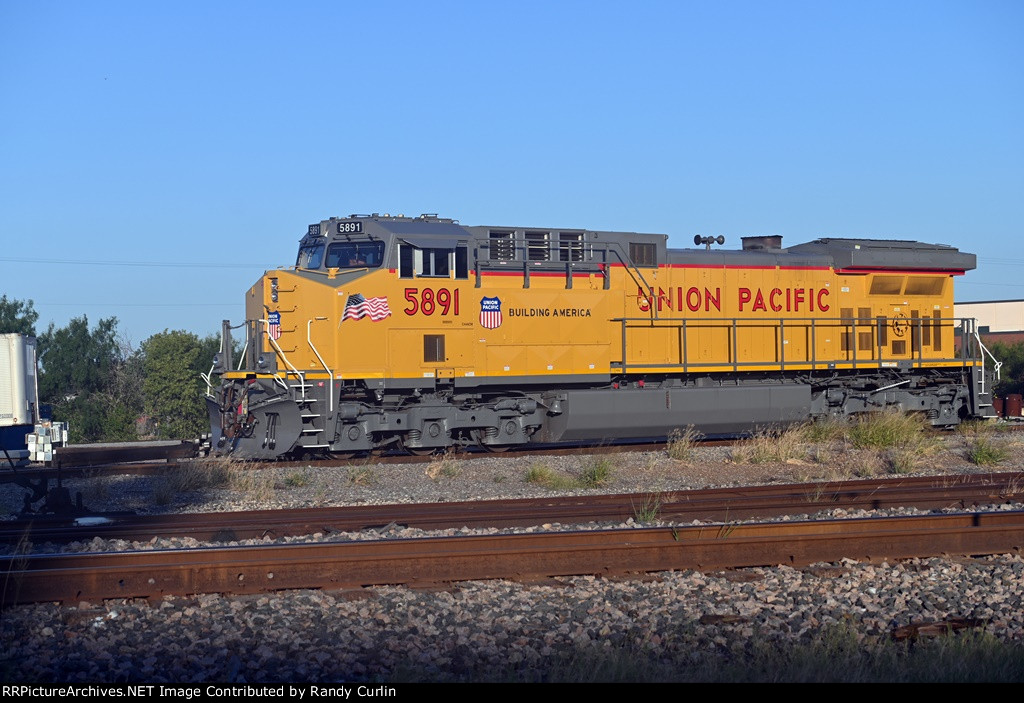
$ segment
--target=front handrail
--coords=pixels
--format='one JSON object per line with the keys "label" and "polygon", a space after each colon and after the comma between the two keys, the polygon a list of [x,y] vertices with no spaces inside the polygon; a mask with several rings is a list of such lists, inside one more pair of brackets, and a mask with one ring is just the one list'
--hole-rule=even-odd
{"label": "front handrail", "polygon": [[303,402],[305,400],[305,392],[306,384],[304,374],[297,369],[291,362],[272,336],[270,335],[268,319],[261,319],[260,322],[264,323],[264,330],[268,340],[275,351],[285,363],[298,378],[300,382],[300,388]]}
{"label": "front handrail", "polygon": [[321,364],[328,373],[329,377],[329,389],[328,393],[329,399],[329,411],[333,413],[334,380],[334,376],[332,372],[313,343],[311,337],[311,324],[314,320],[321,321],[327,320],[327,317],[317,317],[307,321],[307,341],[310,347]]}

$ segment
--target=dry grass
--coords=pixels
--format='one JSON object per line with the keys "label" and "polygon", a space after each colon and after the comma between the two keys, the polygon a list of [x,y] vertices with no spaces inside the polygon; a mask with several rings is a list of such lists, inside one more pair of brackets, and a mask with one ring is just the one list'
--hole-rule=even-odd
{"label": "dry grass", "polygon": [[612,477],[613,466],[610,460],[606,458],[598,458],[589,466],[584,471],[578,480],[579,485],[586,488],[596,488],[605,486],[611,483]]}
{"label": "dry grass", "polygon": [[831,445],[813,444],[807,449],[806,456],[813,463],[821,465],[830,465],[835,463],[837,459],[836,455],[836,451]]}
{"label": "dry grass", "polygon": [[[920,416],[911,414],[904,414],[897,411],[862,413],[849,425],[845,436],[847,441],[855,448],[884,449],[908,447],[919,443],[925,429]],[[937,443],[934,437],[931,441]]]}
{"label": "dry grass", "polygon": [[997,432],[996,423],[982,420],[971,420],[960,423],[955,430],[956,434],[966,443],[973,441],[981,437],[990,437]]}
{"label": "dry grass", "polygon": [[370,467],[363,467],[351,467],[348,471],[348,483],[356,486],[369,487],[377,484],[377,475]]}
{"label": "dry grass", "polygon": [[842,462],[842,469],[834,472],[836,479],[852,476],[869,477],[884,472],[903,474],[913,471],[938,452],[943,440],[927,432],[919,416],[891,412],[863,413],[850,422],[832,419],[803,424],[783,431],[761,431],[731,452],[732,460],[738,463],[787,463],[810,461],[821,466]]}
{"label": "dry grass", "polygon": [[961,423],[957,428],[957,434],[963,443],[965,457],[972,463],[979,466],[989,466],[999,464],[1009,458],[1012,448],[1015,443],[1000,435],[998,426],[994,422],[978,421]]}
{"label": "dry grass", "polygon": [[849,424],[839,418],[829,417],[802,424],[794,430],[800,432],[806,443],[831,443],[844,440]]}
{"label": "dry grass", "polygon": [[299,488],[308,486],[311,482],[311,478],[309,472],[305,470],[300,471],[295,471],[291,472],[285,476],[283,482],[285,487],[292,488]]}
{"label": "dry grass", "polygon": [[679,461],[688,461],[693,458],[698,442],[702,439],[704,435],[696,430],[691,424],[684,429],[676,428],[669,434],[666,449],[668,456],[673,459]]}
{"label": "dry grass", "polygon": [[891,473],[898,474],[909,474],[922,465],[926,457],[918,452],[912,447],[896,447],[888,450],[885,454],[884,460],[886,465]]}
{"label": "dry grass", "polygon": [[877,475],[883,472],[884,466],[883,458],[880,452],[872,450],[855,450],[848,453],[847,457],[846,465],[853,475],[860,478],[869,478]]}
{"label": "dry grass", "polygon": [[237,491],[254,500],[266,500],[273,494],[274,481],[268,472],[256,470],[245,461],[232,457],[207,457],[189,462],[180,462],[169,470],[153,484],[153,499],[158,504],[166,505],[173,502],[183,495],[201,493],[212,490],[229,489]]}
{"label": "dry grass", "polygon": [[455,453],[453,449],[449,449],[429,463],[424,472],[427,477],[434,481],[439,481],[441,477],[452,478],[458,476],[461,472],[459,462],[455,457]]}
{"label": "dry grass", "polygon": [[107,500],[110,496],[112,487],[115,481],[114,477],[98,469],[90,470],[83,471],[83,476],[86,480],[85,484],[82,489],[83,499],[87,505],[93,501],[100,501]]}
{"label": "dry grass", "polygon": [[785,638],[753,628],[753,634],[742,638],[730,632],[735,628],[723,627],[721,650],[705,646],[693,628],[679,627],[673,635],[672,646],[650,644],[650,630],[632,631],[618,643],[601,642],[555,651],[536,666],[526,667],[513,662],[485,663],[468,671],[438,673],[411,665],[392,675],[392,681],[440,680],[445,682],[478,681],[501,683],[611,683],[615,684],[656,683],[878,683],[1018,683],[1024,679],[1024,643],[1001,640],[983,631],[923,639],[912,646],[886,638],[867,638],[856,626],[845,620],[841,625],[822,624],[805,639]]}
{"label": "dry grass", "polygon": [[267,472],[248,469],[233,473],[230,482],[231,488],[244,494],[247,498],[257,501],[265,501],[272,497],[274,489],[274,480]]}
{"label": "dry grass", "polygon": [[231,485],[233,475],[244,471],[242,461],[229,457],[207,457],[188,462],[180,462],[157,479],[153,486],[153,498],[156,503],[162,505],[170,504],[183,495],[215,489],[226,488]]}
{"label": "dry grass", "polygon": [[575,487],[577,483],[572,477],[554,470],[546,464],[542,462],[537,462],[528,469],[525,476],[526,483],[533,483],[554,490],[563,490]]}
{"label": "dry grass", "polygon": [[593,460],[578,477],[566,474],[553,469],[544,462],[535,462],[527,471],[524,477],[525,482],[539,485],[552,490],[567,490],[575,488],[598,488],[610,484],[612,480],[613,465],[608,458],[599,457]]}
{"label": "dry grass", "polygon": [[737,463],[761,464],[766,463],[784,463],[807,459],[807,443],[804,437],[803,425],[782,431],[772,430],[759,430],[747,440],[733,448],[730,453],[732,460]]}

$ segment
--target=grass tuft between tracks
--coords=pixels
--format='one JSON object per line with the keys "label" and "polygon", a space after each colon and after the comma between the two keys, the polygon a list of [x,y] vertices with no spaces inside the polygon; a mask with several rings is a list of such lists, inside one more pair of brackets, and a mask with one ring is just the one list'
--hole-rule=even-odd
{"label": "grass tuft between tracks", "polygon": [[989,422],[978,421],[965,423],[957,427],[957,432],[964,444],[966,458],[972,463],[979,466],[987,466],[999,464],[1009,458],[1011,447],[1015,442],[1003,436],[999,436],[999,426]]}
{"label": "grass tuft between tracks", "polygon": [[571,477],[560,472],[556,471],[543,462],[535,462],[527,471],[525,477],[525,482],[539,485],[552,490],[562,490],[571,488],[576,486],[575,480]]}
{"label": "grass tuft between tracks", "polygon": [[578,480],[579,485],[585,488],[598,488],[609,484],[612,480],[613,467],[611,461],[606,458],[599,457],[592,462],[582,473]]}
{"label": "grass tuft between tracks", "polygon": [[524,482],[535,484],[551,490],[566,490],[576,488],[599,488],[609,485],[613,479],[613,463],[607,458],[599,457],[594,460],[583,470],[579,476],[573,476],[554,470],[542,461],[535,462],[526,472],[524,478]]}
{"label": "grass tuft between tracks", "polygon": [[425,475],[433,481],[438,482],[442,477],[449,478],[456,478],[461,472],[459,461],[455,457],[455,451],[450,449],[435,457],[428,465],[425,470]]}
{"label": "grass tuft between tracks", "polygon": [[733,462],[749,464],[807,462],[819,464],[832,459],[839,453],[845,456],[844,462],[854,476],[871,476],[883,470],[898,474],[910,473],[939,451],[942,445],[942,440],[926,431],[920,416],[901,414],[897,412],[875,412],[862,414],[849,422],[832,419],[803,424],[783,430],[760,430],[749,439],[731,450],[730,455]]}
{"label": "grass tuft between tracks", "polygon": [[418,681],[596,683],[695,682],[741,683],[769,682],[830,683],[912,682],[917,683],[987,683],[1024,681],[1024,643],[1000,640],[984,632],[950,634],[912,643],[864,637],[851,626],[839,625],[824,629],[810,641],[791,642],[775,633],[753,632],[752,637],[723,634],[710,638],[696,626],[678,631],[654,645],[649,634],[629,634],[551,652],[534,660],[525,659],[513,664],[478,666],[467,662],[443,672],[421,672],[411,667],[391,672],[388,682]]}
{"label": "grass tuft between tracks", "polygon": [[259,500],[268,498],[272,494],[274,486],[273,480],[246,466],[246,462],[231,457],[208,457],[189,462],[180,462],[165,473],[153,483],[153,501],[161,505],[166,505],[174,502],[183,496],[210,490],[229,488],[243,493],[250,498]]}
{"label": "grass tuft between tracks", "polygon": [[696,430],[691,424],[684,428],[675,428],[669,435],[667,440],[666,449],[668,456],[677,461],[688,461],[693,458],[698,444],[703,437],[703,434]]}

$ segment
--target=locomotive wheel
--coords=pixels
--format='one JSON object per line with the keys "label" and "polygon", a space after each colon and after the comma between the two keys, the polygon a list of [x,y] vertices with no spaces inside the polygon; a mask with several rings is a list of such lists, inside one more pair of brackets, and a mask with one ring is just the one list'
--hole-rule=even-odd
{"label": "locomotive wheel", "polygon": [[486,451],[490,453],[503,453],[509,450],[512,445],[493,445],[481,444],[480,446]]}
{"label": "locomotive wheel", "polygon": [[428,456],[436,452],[438,448],[430,447],[411,447],[407,446],[404,438],[399,440],[399,445],[402,451],[410,455],[417,456]]}

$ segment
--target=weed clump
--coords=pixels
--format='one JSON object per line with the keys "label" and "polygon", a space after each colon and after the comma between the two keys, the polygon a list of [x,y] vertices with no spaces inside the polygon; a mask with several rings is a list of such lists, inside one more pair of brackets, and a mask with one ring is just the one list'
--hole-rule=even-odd
{"label": "weed clump", "polygon": [[348,482],[353,485],[367,487],[377,484],[377,475],[373,470],[367,467],[350,467],[348,474]]}
{"label": "weed clump", "polygon": [[753,464],[770,463],[783,463],[795,460],[801,460],[807,457],[807,449],[802,426],[782,431],[767,429],[757,431],[749,439],[733,448],[730,453],[732,460],[738,463],[749,463]]}
{"label": "weed clump", "polygon": [[311,481],[310,474],[306,471],[294,471],[285,476],[284,481],[284,486],[291,488],[298,488],[308,486]]}
{"label": "weed clump", "polygon": [[852,446],[859,449],[885,449],[909,447],[920,443],[923,432],[923,424],[918,416],[905,414],[895,411],[863,413],[849,426],[846,436]]}
{"label": "weed clump", "polygon": [[536,484],[552,490],[562,490],[575,487],[576,483],[571,477],[551,469],[548,465],[538,461],[527,470],[525,477],[525,482]]}
{"label": "weed clump", "polygon": [[995,442],[988,438],[983,436],[979,436],[972,441],[968,446],[967,451],[967,459],[972,463],[979,466],[986,466],[998,464],[1006,460],[1009,456],[1009,450],[1003,445]]}
{"label": "weed clump", "polygon": [[703,438],[703,434],[695,430],[694,426],[690,425],[684,429],[676,428],[669,434],[666,449],[669,457],[678,461],[687,461],[693,458],[694,452],[699,441]]}
{"label": "weed clump", "polygon": [[576,488],[598,488],[609,484],[612,480],[613,464],[607,459],[599,458],[589,465],[578,478],[559,472],[542,462],[535,462],[527,471],[524,478],[525,482],[539,485],[552,490],[566,490]]}
{"label": "weed clump", "polygon": [[208,457],[189,462],[181,462],[160,477],[155,483],[153,489],[153,499],[157,504],[164,505],[172,503],[182,495],[199,493],[204,491],[229,488],[243,493],[249,498],[256,500],[265,500],[272,495],[274,484],[272,479],[239,459],[232,457]]}
{"label": "weed clump", "polygon": [[638,505],[632,504],[634,521],[641,523],[656,522],[660,518],[661,502],[660,495],[656,494],[644,495],[642,502]]}
{"label": "weed clump", "polygon": [[611,482],[612,470],[612,463],[607,459],[603,458],[599,458],[584,471],[579,480],[579,485],[586,488],[597,488],[607,485]]}
{"label": "weed clump", "polygon": [[440,455],[430,462],[425,470],[425,475],[433,481],[439,481],[442,477],[449,478],[453,478],[459,475],[461,471],[458,460],[454,456],[454,452],[450,449]]}

